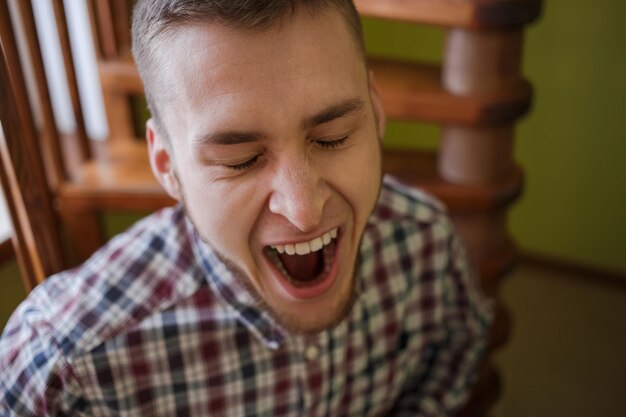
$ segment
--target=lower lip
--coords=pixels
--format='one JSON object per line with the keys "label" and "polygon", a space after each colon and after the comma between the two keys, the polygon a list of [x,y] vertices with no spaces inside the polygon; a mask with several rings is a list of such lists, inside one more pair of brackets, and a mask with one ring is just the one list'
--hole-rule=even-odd
{"label": "lower lip", "polygon": [[336,244],[336,250],[329,273],[324,277],[312,284],[300,287],[295,286],[284,277],[280,271],[278,271],[271,261],[266,260],[270,265],[273,273],[278,277],[278,282],[283,290],[292,298],[303,301],[319,298],[328,292],[334,285],[337,279],[339,267],[339,261],[341,253],[341,236],[338,236]]}

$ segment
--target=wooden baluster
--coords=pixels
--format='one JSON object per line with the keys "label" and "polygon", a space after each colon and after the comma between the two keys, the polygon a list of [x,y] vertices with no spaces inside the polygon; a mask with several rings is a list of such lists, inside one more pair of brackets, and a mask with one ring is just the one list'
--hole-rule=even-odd
{"label": "wooden baluster", "polygon": [[60,183],[68,179],[68,171],[63,156],[63,150],[56,123],[54,117],[45,69],[40,46],[37,35],[35,20],[31,2],[29,1],[18,1],[17,4],[20,14],[29,56],[36,86],[36,91],[40,105],[43,121],[43,135],[41,139],[45,150],[45,156],[49,162],[50,185],[53,189],[57,189]]}
{"label": "wooden baluster", "polygon": [[116,141],[123,141],[134,138],[133,117],[130,98],[130,91],[124,90],[124,84],[111,85],[101,81],[109,77],[111,66],[122,63],[127,63],[130,58],[130,9],[129,0],[89,0],[91,20],[96,23],[92,27],[99,44],[98,64],[102,88],[102,92],[107,116],[109,132],[109,140]]}
{"label": "wooden baluster", "polygon": [[0,119],[2,123],[3,140],[1,141],[2,161],[2,180],[14,226],[16,241],[20,241],[16,249],[26,288],[31,289],[49,275],[64,269],[65,265],[62,249],[62,242],[58,226],[59,222],[53,209],[52,198],[47,182],[41,153],[39,151],[38,137],[28,98],[27,91],[7,2],[0,2],[0,40],[3,55],[0,60]]}
{"label": "wooden baluster", "polygon": [[61,48],[72,106],[76,125],[76,134],[81,157],[83,161],[91,159],[92,155],[91,149],[85,126],[84,117],[80,99],[80,95],[74,63],[73,55],[71,46],[64,5],[63,1],[52,1]]}
{"label": "wooden baluster", "polygon": [[104,58],[109,59],[115,58],[119,56],[117,45],[116,34],[114,28],[113,18],[111,10],[110,0],[91,0],[96,2],[93,8],[96,16],[98,37],[100,41],[100,49]]}

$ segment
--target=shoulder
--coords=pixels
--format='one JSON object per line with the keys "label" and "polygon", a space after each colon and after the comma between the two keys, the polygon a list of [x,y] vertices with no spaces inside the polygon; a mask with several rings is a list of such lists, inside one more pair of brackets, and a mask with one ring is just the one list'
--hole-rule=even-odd
{"label": "shoulder", "polygon": [[[383,304],[397,311],[398,317],[418,312],[420,317],[427,317],[429,321],[422,323],[426,328],[438,329],[445,315],[459,311],[466,315],[468,309],[475,309],[479,317],[489,317],[489,306],[482,296],[473,276],[474,271],[470,263],[464,246],[447,215],[443,204],[423,191],[402,184],[388,176],[384,181],[378,205],[371,216],[363,238],[360,267],[365,298],[374,310]],[[408,325],[414,329],[420,326],[419,320],[413,320]],[[489,321],[481,319],[481,323]]]}
{"label": "shoulder", "polygon": [[369,220],[366,234],[373,235],[373,239],[392,244],[398,244],[408,239],[425,243],[433,243],[440,240],[448,238],[455,233],[446,212],[445,206],[438,200],[422,190],[403,184],[393,177],[385,176],[377,205]]}
{"label": "shoulder", "polygon": [[446,213],[445,206],[433,196],[417,188],[402,183],[392,176],[384,176],[383,183],[378,203],[371,219],[375,222],[404,220],[403,219],[430,223],[446,219]]}
{"label": "shoulder", "polygon": [[452,241],[456,240],[455,231],[447,215],[444,205],[432,196],[421,190],[402,184],[395,179],[387,176],[384,180],[377,206],[370,217],[363,238],[361,249],[361,270],[366,277],[372,277],[377,282],[385,282],[398,288],[393,292],[404,293],[424,283],[433,282],[437,285],[441,285],[441,280],[432,281],[436,277],[440,277],[445,274],[450,262]]}
{"label": "shoulder", "polygon": [[[64,356],[71,357],[92,349],[123,331],[127,327],[171,306],[177,301],[190,295],[199,286],[195,267],[195,263],[186,228],[186,221],[182,208],[175,207],[162,210],[140,221],[126,231],[114,238],[83,264],[77,268],[54,275],[32,291],[26,300],[17,310],[13,322],[27,322],[59,348]],[[7,326],[7,332],[13,331]]]}

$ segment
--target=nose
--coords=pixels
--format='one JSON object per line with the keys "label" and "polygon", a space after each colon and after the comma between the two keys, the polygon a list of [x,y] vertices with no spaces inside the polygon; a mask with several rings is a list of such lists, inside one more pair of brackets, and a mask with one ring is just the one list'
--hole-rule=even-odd
{"label": "nose", "polygon": [[272,213],[280,215],[287,219],[291,224],[303,232],[312,231],[321,224],[325,206],[330,196],[330,189],[316,168],[310,167],[306,162],[301,162],[288,167],[282,167],[273,179],[272,192],[269,201],[269,209]]}

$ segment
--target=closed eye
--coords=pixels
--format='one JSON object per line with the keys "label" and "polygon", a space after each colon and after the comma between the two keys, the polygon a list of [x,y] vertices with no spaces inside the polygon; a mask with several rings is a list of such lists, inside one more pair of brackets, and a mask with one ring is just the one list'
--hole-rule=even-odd
{"label": "closed eye", "polygon": [[237,171],[245,171],[253,167],[258,161],[261,155],[257,155],[252,158],[240,163],[231,165],[225,164],[224,166],[230,169]]}
{"label": "closed eye", "polygon": [[336,149],[342,147],[348,141],[349,137],[349,135],[339,139],[333,140],[322,140],[320,139],[314,140],[314,144],[315,143],[319,146],[326,149]]}

